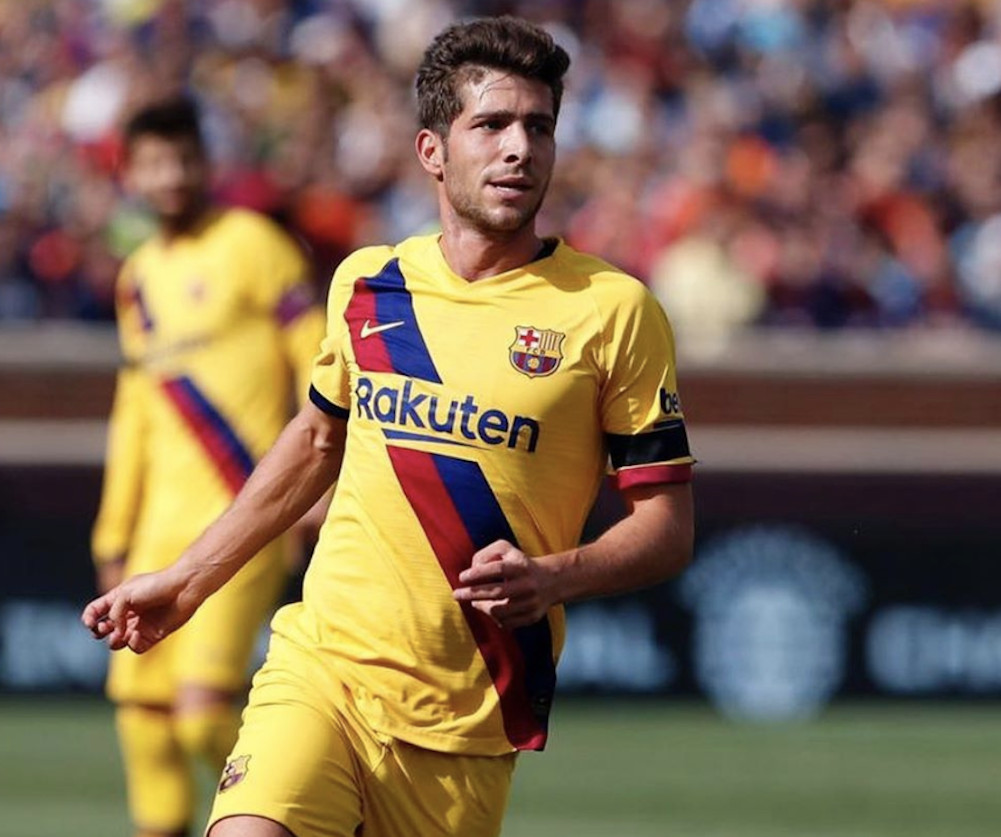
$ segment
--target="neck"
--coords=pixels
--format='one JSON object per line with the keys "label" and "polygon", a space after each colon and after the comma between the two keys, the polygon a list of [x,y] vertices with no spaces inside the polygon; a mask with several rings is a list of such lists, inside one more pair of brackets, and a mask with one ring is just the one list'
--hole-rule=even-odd
{"label": "neck", "polygon": [[159,231],[164,241],[169,242],[192,231],[201,225],[210,214],[211,206],[207,201],[202,201],[182,215],[172,216],[161,216],[159,220]]}
{"label": "neck", "polygon": [[533,224],[511,233],[485,232],[462,225],[444,222],[440,243],[441,251],[451,270],[468,281],[474,281],[502,273],[522,266],[536,259],[543,241],[536,235]]}

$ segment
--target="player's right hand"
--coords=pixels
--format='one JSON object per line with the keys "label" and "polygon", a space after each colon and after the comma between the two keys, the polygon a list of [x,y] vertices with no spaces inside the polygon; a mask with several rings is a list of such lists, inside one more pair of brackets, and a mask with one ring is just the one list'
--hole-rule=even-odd
{"label": "player's right hand", "polygon": [[533,624],[544,618],[551,606],[557,602],[551,576],[543,570],[538,562],[528,557],[518,548],[506,540],[497,540],[476,552],[472,557],[470,566],[459,574],[460,586],[454,589],[453,598],[470,606],[491,618],[498,626],[509,630]]}
{"label": "player's right hand", "polygon": [[186,622],[194,612],[198,602],[186,601],[183,590],[166,571],[134,576],[88,604],[80,617],[95,638],[105,640],[112,651],[127,647],[137,653],[143,653]]}

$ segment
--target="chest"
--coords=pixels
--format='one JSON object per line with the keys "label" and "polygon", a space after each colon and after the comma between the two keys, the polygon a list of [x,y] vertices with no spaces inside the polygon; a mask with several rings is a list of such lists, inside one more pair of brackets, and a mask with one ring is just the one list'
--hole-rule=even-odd
{"label": "chest", "polygon": [[345,312],[346,340],[356,407],[361,415],[387,425],[440,428],[481,444],[526,447],[548,426],[578,427],[585,433],[597,420],[597,400],[600,387],[600,334],[592,307],[546,286],[489,294],[460,294],[432,287],[377,286],[358,284]]}
{"label": "chest", "polygon": [[136,325],[150,345],[159,345],[214,336],[225,330],[246,313],[248,304],[239,266],[231,252],[208,241],[163,250],[137,261],[130,278],[130,288]]}

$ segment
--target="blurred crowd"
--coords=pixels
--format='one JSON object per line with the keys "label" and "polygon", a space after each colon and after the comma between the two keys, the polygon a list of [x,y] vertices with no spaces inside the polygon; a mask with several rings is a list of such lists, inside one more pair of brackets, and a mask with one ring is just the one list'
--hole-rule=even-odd
{"label": "blurred crowd", "polygon": [[434,228],[433,194],[415,162],[412,78],[421,52],[434,33],[457,16],[516,13],[544,24],[574,57],[558,131],[559,163],[540,228],[611,261],[645,280],[669,310],[681,340],[716,340],[745,325],[884,328],[935,327],[963,322],[1001,331],[1001,3],[996,0],[467,0],[23,0],[0,3],[0,320],[107,319],[112,314],[113,284],[119,262],[151,228],[149,218],[119,187],[120,125],[133,108],[160,94],[187,89],[202,105],[220,200],[265,211],[295,232],[310,250],[320,285],[346,251]]}

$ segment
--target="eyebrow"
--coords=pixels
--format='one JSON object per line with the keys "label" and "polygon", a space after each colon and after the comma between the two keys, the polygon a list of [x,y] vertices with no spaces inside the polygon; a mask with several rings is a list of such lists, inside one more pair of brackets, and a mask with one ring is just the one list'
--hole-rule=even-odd
{"label": "eyebrow", "polygon": [[[516,112],[509,110],[503,109],[501,110],[480,111],[474,112],[471,116],[471,120],[494,119],[500,119],[510,121],[514,121],[520,117]],[[524,115],[524,121],[544,122],[551,125],[555,125],[555,117],[548,113],[537,111],[533,111]]]}

